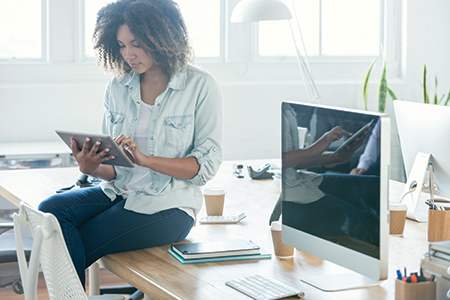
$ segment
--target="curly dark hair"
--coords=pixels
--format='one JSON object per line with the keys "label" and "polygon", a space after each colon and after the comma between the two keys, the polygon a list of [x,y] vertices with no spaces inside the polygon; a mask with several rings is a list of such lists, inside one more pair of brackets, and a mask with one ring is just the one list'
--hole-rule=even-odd
{"label": "curly dark hair", "polygon": [[108,4],[99,10],[93,37],[94,39],[94,48],[98,53],[98,64],[103,66],[105,70],[123,74],[123,76],[130,73],[132,69],[121,55],[119,45],[116,38],[117,30],[121,25],[126,24],[130,29],[137,41],[152,58],[164,74],[170,78],[177,70],[192,61],[193,55],[192,49],[190,45],[186,26],[177,4],[171,0],[120,0]]}

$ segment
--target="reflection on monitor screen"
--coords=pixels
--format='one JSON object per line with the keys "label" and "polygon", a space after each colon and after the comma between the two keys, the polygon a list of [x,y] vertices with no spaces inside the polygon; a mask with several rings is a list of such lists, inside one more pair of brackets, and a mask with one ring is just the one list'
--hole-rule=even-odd
{"label": "reflection on monitor screen", "polygon": [[342,281],[330,280],[323,276],[303,280],[323,290],[340,290],[376,284],[387,277],[388,201],[388,169],[390,152],[389,117],[380,114],[316,105],[282,102],[282,209],[283,241],[296,248],[349,269],[348,275],[351,279],[335,273]]}

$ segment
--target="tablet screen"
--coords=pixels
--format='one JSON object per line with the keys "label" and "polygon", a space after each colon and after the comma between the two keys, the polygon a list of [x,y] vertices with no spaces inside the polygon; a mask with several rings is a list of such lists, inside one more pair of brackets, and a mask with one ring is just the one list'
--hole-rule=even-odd
{"label": "tablet screen", "polygon": [[336,155],[341,151],[348,145],[351,143],[360,136],[367,130],[369,130],[370,127],[373,123],[373,118],[372,120],[360,129],[355,133],[353,134],[344,142],[329,156],[332,157]]}
{"label": "tablet screen", "polygon": [[109,136],[104,134],[86,133],[56,130],[55,131],[66,144],[71,149],[71,139],[73,138],[77,143],[78,147],[80,150],[87,137],[91,138],[89,146],[90,150],[96,141],[101,141],[99,148],[99,152],[106,148],[110,148],[110,151],[108,155],[113,155],[116,157],[114,159],[104,162],[101,164],[109,165],[129,167],[131,168],[135,166],[125,152],[121,150],[114,140]]}

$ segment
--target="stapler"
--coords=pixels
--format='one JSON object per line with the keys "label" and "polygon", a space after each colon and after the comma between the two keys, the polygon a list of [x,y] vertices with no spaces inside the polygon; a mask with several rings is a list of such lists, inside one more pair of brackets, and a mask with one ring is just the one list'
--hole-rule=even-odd
{"label": "stapler", "polygon": [[273,177],[273,173],[268,172],[268,171],[270,167],[270,163],[266,164],[262,167],[257,170],[254,170],[251,166],[247,166],[248,170],[249,177],[255,180],[268,179],[272,179]]}
{"label": "stapler", "polygon": [[96,178],[83,174],[81,174],[78,179],[76,183],[68,187],[65,187],[57,190],[56,193],[63,193],[72,189],[76,186],[79,186],[80,188],[91,187],[98,185],[103,180]]}
{"label": "stapler", "polygon": [[239,165],[235,166],[235,171],[232,173],[238,178],[244,178],[244,176],[242,172],[242,171],[244,167],[242,164],[237,164]]}

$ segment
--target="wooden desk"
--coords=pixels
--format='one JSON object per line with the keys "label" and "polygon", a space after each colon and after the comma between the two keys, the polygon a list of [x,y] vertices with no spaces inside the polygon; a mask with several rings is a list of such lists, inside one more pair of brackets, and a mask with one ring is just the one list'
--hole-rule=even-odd
{"label": "wooden desk", "polygon": [[[246,300],[250,298],[226,286],[225,281],[230,279],[257,274],[281,280],[304,291],[307,299],[394,299],[395,288],[396,269],[406,267],[411,271],[419,269],[421,256],[427,249],[427,224],[408,220],[403,237],[389,237],[389,278],[376,287],[337,292],[323,292],[300,281],[303,274],[329,274],[344,272],[340,267],[333,264],[297,250],[293,259],[281,260],[275,258],[259,260],[237,261],[183,265],[173,258],[168,252],[169,245],[109,255],[100,260],[100,264],[139,289],[153,299],[193,299],[197,300],[210,299],[239,299]],[[227,190],[224,215],[235,215],[245,211],[248,216],[236,225],[205,225],[199,224],[193,228],[186,240],[190,242],[245,238],[251,239],[268,251],[273,251],[268,222],[269,217],[280,191],[279,181],[273,180],[254,181],[250,179],[244,170],[245,178],[239,179],[232,175],[234,162],[227,162],[222,165],[219,173],[207,186],[220,185]],[[17,205],[23,200],[36,207],[40,201],[53,194],[55,190],[73,184],[79,175],[78,170],[73,168],[39,169],[0,172],[0,195]],[[391,199],[399,198],[403,188],[401,183],[391,182]],[[266,161],[242,161],[240,163],[248,163],[255,168],[262,166]],[[198,217],[206,215],[204,207]]]}

